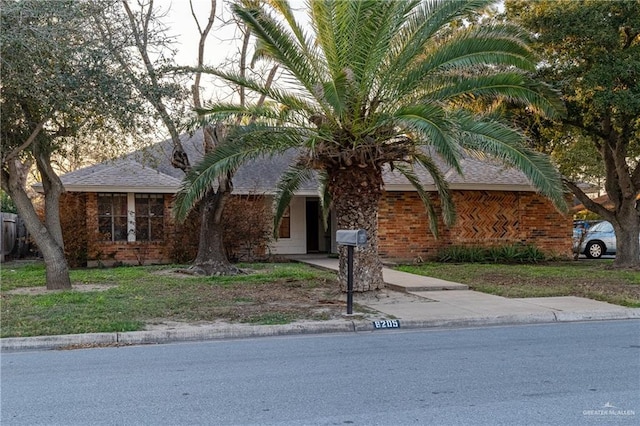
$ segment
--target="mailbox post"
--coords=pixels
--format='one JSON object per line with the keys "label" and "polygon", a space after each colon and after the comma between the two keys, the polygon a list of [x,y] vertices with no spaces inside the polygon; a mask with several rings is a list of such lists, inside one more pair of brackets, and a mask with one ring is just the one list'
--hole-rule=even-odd
{"label": "mailbox post", "polygon": [[337,244],[346,246],[348,255],[347,260],[347,314],[350,315],[353,313],[353,265],[354,247],[366,245],[367,241],[366,231],[362,229],[356,230],[338,230],[336,233],[336,240]]}

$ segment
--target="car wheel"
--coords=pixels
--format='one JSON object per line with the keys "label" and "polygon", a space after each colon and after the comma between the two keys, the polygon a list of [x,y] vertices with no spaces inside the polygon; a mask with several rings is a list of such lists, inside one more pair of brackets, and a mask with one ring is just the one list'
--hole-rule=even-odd
{"label": "car wheel", "polygon": [[588,258],[594,259],[599,258],[605,253],[605,249],[604,245],[600,242],[594,242],[589,242],[586,247],[585,254]]}

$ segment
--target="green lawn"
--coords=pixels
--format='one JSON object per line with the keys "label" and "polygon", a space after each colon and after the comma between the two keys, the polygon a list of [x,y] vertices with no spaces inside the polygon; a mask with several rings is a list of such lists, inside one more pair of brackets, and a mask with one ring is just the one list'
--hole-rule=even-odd
{"label": "green lawn", "polygon": [[44,267],[41,263],[3,265],[1,273],[1,337],[143,330],[146,325],[167,321],[206,322],[219,320],[260,324],[281,324],[303,319],[323,320],[339,315],[343,307],[333,302],[339,295],[335,274],[296,263],[239,265],[251,273],[232,277],[199,277],[174,273],[177,267],[163,266],[141,267],[122,267],[103,269],[81,269],[70,271],[74,290],[49,292],[44,289]]}
{"label": "green lawn", "polygon": [[459,264],[455,263],[425,263],[414,265],[404,265],[396,268],[400,270],[466,284],[475,290],[507,297],[520,298],[531,297],[570,296],[585,297],[631,307],[640,307],[640,272],[631,270],[616,270],[611,268],[611,261],[568,261],[518,265],[470,263]]}
{"label": "green lawn", "polygon": [[[3,263],[0,273],[1,318],[1,337],[143,330],[151,326],[171,322],[208,322],[221,321],[257,324],[282,324],[300,320],[324,320],[340,317],[344,312],[344,296],[339,291],[334,273],[319,270],[297,263],[239,265],[247,274],[231,277],[199,277],[175,273],[177,266],[159,266],[80,269],[70,271],[74,290],[49,292],[45,288],[45,273],[43,263]],[[581,261],[525,265],[427,263],[397,267],[401,270],[468,284],[472,289],[508,297],[580,296],[627,306],[640,307],[640,274],[636,271],[619,271],[611,269],[608,261]],[[355,305],[356,312],[364,312],[367,308]]]}

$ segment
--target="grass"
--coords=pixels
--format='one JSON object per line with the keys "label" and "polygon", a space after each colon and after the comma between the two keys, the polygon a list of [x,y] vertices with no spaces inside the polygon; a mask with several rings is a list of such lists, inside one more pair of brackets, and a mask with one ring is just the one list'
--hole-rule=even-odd
{"label": "grass", "polygon": [[49,292],[45,290],[45,272],[43,264],[4,264],[1,272],[1,337],[128,331],[142,330],[149,325],[160,324],[166,321],[193,322],[211,322],[220,320],[256,324],[284,324],[303,319],[320,320],[339,316],[345,308],[339,304],[326,302],[342,297],[338,290],[335,274],[318,270],[302,264],[289,263],[285,264],[258,264],[240,265],[248,274],[231,277],[198,277],[174,273],[176,266],[123,267],[104,269],[73,269],[70,274],[74,290]]}
{"label": "grass", "polygon": [[403,271],[468,284],[471,289],[500,296],[516,298],[561,296],[579,296],[630,307],[640,307],[640,272],[631,270],[618,270],[610,268],[612,261],[605,260],[601,261],[571,261],[549,262],[538,264],[513,265],[472,263],[426,263],[415,265],[404,265],[396,268]]}
{"label": "grass", "polygon": [[[42,263],[4,263],[0,271],[1,325],[0,337],[28,336],[83,333],[136,331],[170,322],[207,322],[222,321],[255,324],[285,324],[300,320],[326,320],[339,317],[344,313],[344,296],[339,292],[335,274],[295,263],[238,265],[248,274],[230,277],[198,277],[175,273],[179,266],[122,267],[105,269],[79,269],[70,271],[74,290],[49,292],[45,290],[45,271]],[[508,297],[580,296],[631,307],[640,307],[640,274],[636,271],[613,270],[610,261],[569,261],[527,265],[429,263],[401,266],[400,270],[468,284],[472,289]],[[355,305],[356,313],[367,313],[366,306]]]}

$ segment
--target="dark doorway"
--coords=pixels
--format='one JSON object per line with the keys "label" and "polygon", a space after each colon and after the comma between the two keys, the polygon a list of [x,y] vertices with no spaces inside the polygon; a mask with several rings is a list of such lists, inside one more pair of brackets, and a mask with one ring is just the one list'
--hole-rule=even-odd
{"label": "dark doorway", "polygon": [[306,230],[307,252],[310,253],[316,253],[320,251],[319,241],[321,224],[320,217],[320,207],[318,199],[306,199]]}

